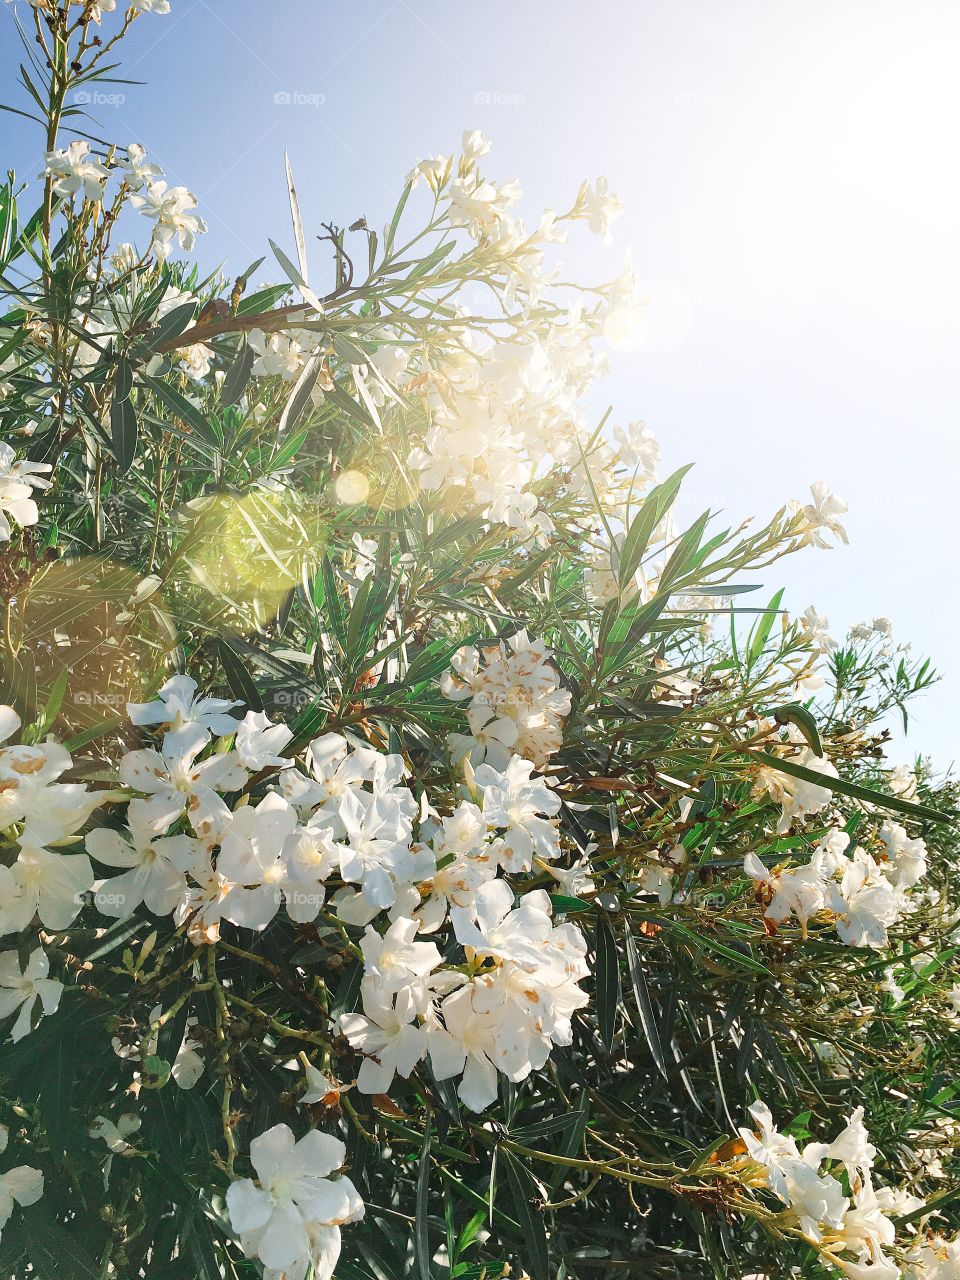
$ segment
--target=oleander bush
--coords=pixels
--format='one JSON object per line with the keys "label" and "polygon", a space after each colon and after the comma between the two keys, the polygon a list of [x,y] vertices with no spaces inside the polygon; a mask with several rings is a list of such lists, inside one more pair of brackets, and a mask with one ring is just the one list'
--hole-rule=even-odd
{"label": "oleander bush", "polygon": [[721,512],[677,523],[683,471],[658,480],[659,447],[641,421],[589,420],[583,395],[643,319],[629,272],[603,285],[573,286],[558,267],[567,235],[609,235],[621,204],[601,178],[528,229],[518,218],[519,186],[489,177],[488,140],[468,131],[457,154],[418,161],[383,229],[359,216],[346,230],[300,209],[288,164],[293,234],[235,277],[202,277],[188,257],[205,225],[189,190],[169,185],[138,143],[100,138],[76,91],[118,78],[119,42],[134,22],[162,22],[168,0],[35,0],[2,13],[6,41],[20,23],[26,59],[13,109],[44,137],[44,173],[9,179],[0,199],[0,572],[4,607],[0,769],[0,1274],[22,1280],[398,1279],[847,1276],[867,1280],[960,1278],[956,1212],[960,1138],[956,788],[926,761],[893,766],[886,724],[936,679],[880,617],[835,642],[814,608],[795,616],[775,590],[780,558],[844,542],[844,503],[821,482],[761,521],[726,528]]}

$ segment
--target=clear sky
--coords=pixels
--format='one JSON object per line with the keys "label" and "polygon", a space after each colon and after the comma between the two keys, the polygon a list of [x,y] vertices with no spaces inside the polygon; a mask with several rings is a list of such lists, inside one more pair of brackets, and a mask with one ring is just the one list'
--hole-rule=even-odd
{"label": "clear sky", "polygon": [[[611,249],[579,243],[563,250],[570,275],[605,280],[619,273],[628,246],[651,301],[648,338],[641,350],[619,355],[601,393],[619,421],[643,417],[662,443],[665,469],[694,460],[685,510],[722,506],[731,520],[772,511],[822,477],[850,503],[850,548],[804,555],[767,572],[797,613],[813,602],[841,635],[850,623],[883,615],[948,675],[917,707],[913,730],[897,756],[931,750],[943,765],[955,757],[960,691],[956,565],[960,260],[957,134],[960,121],[960,4],[952,0],[530,0],[171,0],[172,15],[144,17],[129,43],[125,73],[144,86],[103,86],[94,110],[105,135],[144,143],[176,181],[193,188],[210,226],[200,261],[236,272],[267,251],[266,237],[290,241],[281,155],[289,148],[309,234],[324,219],[346,225],[361,214],[381,225],[417,157],[454,149],[464,128],[482,127],[495,143],[486,167],[495,179],[520,178],[529,215],[570,203],[582,178],[606,174],[627,205]],[[39,173],[39,146],[28,125],[0,113],[3,167]],[[12,101],[17,50],[7,11],[0,29],[3,100]]]}

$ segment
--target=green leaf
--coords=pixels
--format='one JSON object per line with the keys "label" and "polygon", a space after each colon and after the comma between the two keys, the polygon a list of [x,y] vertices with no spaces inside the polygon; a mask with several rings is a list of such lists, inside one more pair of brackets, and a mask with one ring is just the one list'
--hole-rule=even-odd
{"label": "green leaf", "polygon": [[960,814],[942,812],[927,806],[908,801],[898,797],[888,796],[867,787],[829,776],[766,752],[742,752],[746,756],[776,770],[818,785],[856,800],[865,801],[880,808],[902,813],[919,821],[946,822],[956,822]]}
{"label": "green leaf", "polygon": [[564,895],[557,895],[551,894],[550,899],[555,913],[575,913],[593,910],[593,904],[581,898]]}
{"label": "green leaf", "polygon": [[243,299],[237,307],[237,315],[243,315],[256,314],[269,311],[290,292],[290,285],[274,285],[263,289]]}
{"label": "green leaf", "polygon": [[59,1280],[68,1277],[72,1280],[99,1280],[102,1274],[97,1263],[74,1233],[67,1230],[56,1220],[49,1202],[44,1200],[24,1211],[29,1214],[31,1229],[25,1233],[25,1243],[28,1255],[42,1280]]}
{"label": "green leaf", "polygon": [[762,653],[778,613],[784,592],[782,588],[772,598],[765,613],[757,622],[754,631],[747,644],[746,659],[748,666],[756,662]]}
{"label": "green leaf", "polygon": [[535,1181],[524,1165],[506,1148],[500,1147],[497,1154],[506,1171],[514,1209],[521,1227],[525,1246],[521,1258],[524,1268],[528,1270],[533,1280],[550,1280],[549,1248],[544,1223],[544,1213],[535,1210],[531,1201],[533,1196],[537,1194]]}
{"label": "green leaf", "polygon": [[291,437],[271,458],[269,464],[269,471],[274,472],[282,468],[293,459],[305,442],[308,432],[304,430]]}
{"label": "green leaf", "polygon": [[64,667],[51,687],[41,716],[37,718],[36,728],[37,740],[45,737],[52,727],[60,711],[67,688],[71,672],[68,667]]}
{"label": "green leaf", "polygon": [[224,378],[221,390],[220,400],[222,405],[229,406],[236,404],[240,399],[249,383],[256,354],[252,348],[244,342]]}
{"label": "green leaf", "polygon": [[296,285],[304,299],[314,310],[322,314],[324,310],[323,304],[307,283],[303,275],[294,265],[283,251],[276,244],[272,239],[267,239],[270,246],[289,279]]}
{"label": "green leaf", "polygon": [[298,198],[288,153],[285,149],[284,160],[294,237],[297,250],[300,272],[304,280],[308,280],[308,265],[306,247]]}
{"label": "green leaf", "polygon": [[262,712],[264,707],[255,683],[245,664],[227,640],[222,637],[218,641],[219,654],[228,685],[235,698],[241,700],[253,711]]}
{"label": "green leaf", "polygon": [[719,941],[705,931],[695,931],[678,921],[667,917],[644,916],[644,918],[679,937],[698,950],[702,948],[709,950],[742,967],[770,976],[770,971],[747,952],[738,950]]}
{"label": "green leaf", "polygon": [[641,1024],[651,1055],[658,1070],[665,1079],[669,1079],[667,1064],[660,1037],[657,1021],[642,962],[629,924],[625,920],[625,937],[627,964],[633,992]]}
{"label": "green leaf", "polygon": [[224,1273],[216,1253],[212,1236],[211,1225],[198,1204],[190,1218],[185,1236],[185,1242],[188,1246],[198,1268],[197,1280],[222,1280]]}
{"label": "green leaf", "polygon": [[431,1130],[428,1121],[421,1149],[416,1194],[415,1247],[417,1270],[421,1280],[431,1280],[431,1269],[430,1264],[432,1253],[429,1241],[428,1215],[429,1199]]}
{"label": "green leaf", "polygon": [[639,512],[630,525],[620,551],[618,573],[618,582],[621,590],[632,580],[642,560],[651,536],[675,498],[685,475],[690,469],[689,465],[675,472],[665,481],[651,490],[644,498]]}
{"label": "green leaf", "polygon": [[276,427],[278,435],[296,426],[310,404],[312,394],[318,380],[323,364],[323,356],[316,353],[306,361],[287,400]]}
{"label": "green leaf", "polygon": [[397,230],[404,210],[412,190],[412,183],[408,182],[405,186],[385,234],[384,245],[385,255],[389,256],[392,250]]}
{"label": "green leaf", "polygon": [[118,360],[111,409],[111,445],[120,473],[124,474],[130,469],[136,456],[138,439],[138,427],[136,414],[131,398],[133,383],[132,367],[124,357]]}
{"label": "green leaf", "polygon": [[601,1038],[608,1052],[612,1050],[616,1027],[618,1010],[622,997],[617,947],[613,931],[605,915],[598,915],[595,935],[597,1012]]}
{"label": "green leaf", "polygon": [[203,439],[209,443],[218,444],[217,436],[206,417],[184,396],[174,388],[160,379],[145,374],[141,375],[143,384],[148,387],[173,415],[197,431]]}
{"label": "green leaf", "polygon": [[181,335],[192,323],[196,310],[196,303],[192,301],[176,306],[160,320],[149,339],[149,349],[154,350]]}
{"label": "green leaf", "polygon": [[823,747],[815,717],[810,710],[797,703],[791,703],[778,708],[773,713],[775,722],[779,725],[794,724],[800,730],[811,749],[817,756],[824,757]]}

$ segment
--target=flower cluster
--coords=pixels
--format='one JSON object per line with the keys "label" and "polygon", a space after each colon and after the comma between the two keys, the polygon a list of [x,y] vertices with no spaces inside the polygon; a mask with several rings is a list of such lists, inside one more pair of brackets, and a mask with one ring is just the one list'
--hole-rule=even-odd
{"label": "flower cluster", "polygon": [[[833,1143],[809,1142],[801,1150],[794,1138],[779,1131],[766,1104],[758,1101],[749,1108],[757,1129],[739,1129],[749,1160],[760,1169],[763,1182],[788,1209],[785,1221],[795,1225],[799,1232],[816,1246],[822,1257],[847,1275],[869,1280],[899,1280],[900,1270],[884,1251],[895,1242],[895,1227],[888,1213],[897,1211],[897,1191],[873,1187],[872,1170],[877,1151],[871,1143],[863,1121],[864,1109],[858,1106]],[[845,1175],[846,1191],[839,1175]]]}
{"label": "flower cluster", "polygon": [[448,699],[465,703],[470,733],[450,735],[449,743],[455,763],[468,758],[473,767],[485,763],[504,770],[514,753],[542,768],[562,744],[563,718],[570,713],[571,692],[561,688],[557,668],[553,665],[550,653],[541,640],[531,641],[522,629],[503,643],[463,647],[451,660],[452,671],[441,680],[441,690]]}
{"label": "flower cluster", "polygon": [[[24,87],[47,124],[44,195],[34,218],[5,207],[6,223],[40,233],[8,236],[9,276],[22,282],[0,354],[4,431],[31,442],[27,458],[0,444],[4,606],[0,727],[0,1122],[0,1225],[8,1268],[53,1274],[263,1274],[264,1280],[576,1273],[843,1274],[858,1280],[945,1280],[960,1268],[948,1207],[960,1150],[955,1071],[960,1015],[954,782],[887,762],[885,719],[934,679],[878,617],[837,644],[823,615],[738,602],[784,554],[846,542],[846,504],[821,481],[763,523],[682,522],[681,472],[659,479],[660,446],[642,420],[591,418],[590,394],[613,349],[634,343],[645,316],[629,256],[617,279],[585,289],[561,274],[553,248],[585,227],[607,244],[623,208],[604,177],[581,185],[571,205],[521,221],[519,184],[487,176],[488,138],[468,130],[457,154],[420,160],[385,225],[321,223],[334,263],[322,300],[279,250],[284,282],[248,289],[248,272],[201,279],[175,256],[205,228],[187,188],[171,186],[141,145],[59,140],[116,41],[91,34],[119,0],[33,0],[41,46]],[[762,1102],[734,1139],[722,1119],[775,1089],[793,1122],[783,1134]],[[146,253],[112,238],[130,207],[151,220]],[[120,35],[140,13],[169,11],[169,0],[131,0]],[[314,238],[289,179],[296,244]]]}
{"label": "flower cluster", "polygon": [[[0,934],[21,933],[37,915],[46,929],[62,929],[70,926],[82,907],[82,895],[92,887],[95,878],[90,860],[84,853],[60,853],[60,847],[74,842],[93,811],[110,798],[110,792],[90,790],[84,783],[59,783],[58,778],[72,766],[71,755],[55,741],[33,744],[8,744],[0,747],[0,827],[12,832],[18,855],[11,866],[0,866]],[[20,717],[12,708],[0,705],[0,742],[4,742],[20,729]],[[42,977],[38,968],[33,977]]]}
{"label": "flower cluster", "polygon": [[382,938],[369,927],[364,940],[363,1014],[344,1014],[340,1025],[352,1045],[368,1055],[357,1080],[361,1092],[386,1093],[396,1073],[406,1077],[427,1053],[437,1080],[461,1077],[457,1093],[472,1111],[483,1111],[497,1098],[497,1072],[518,1083],[546,1064],[552,1046],[571,1043],[571,1014],[589,1000],[577,983],[588,975],[585,940],[576,925],[553,923],[550,897],[540,890],[526,894],[516,906],[514,892],[505,879],[489,880],[473,890],[464,868],[450,888],[469,905],[451,906],[455,937],[465,951],[471,977],[458,970],[440,970],[441,956],[433,942],[415,942],[416,922],[399,917]]}
{"label": "flower cluster", "polygon": [[746,854],[744,870],[753,879],[764,906],[764,918],[774,926],[792,916],[798,920],[805,936],[810,919],[823,915],[833,922],[839,937],[846,945],[879,948],[887,946],[889,928],[910,908],[909,891],[925,873],[927,849],[923,839],[909,837],[902,825],[888,820],[878,832],[876,855],[841,829],[832,830],[818,843],[808,864],[770,872],[755,853]]}
{"label": "flower cluster", "polygon": [[[56,745],[3,749],[0,768],[30,779],[3,792],[10,821],[23,821],[20,858],[6,874],[2,907],[5,932],[24,929],[38,911],[47,928],[66,928],[80,909],[82,894],[94,887],[94,905],[105,915],[126,920],[140,907],[185,923],[196,944],[216,942],[223,922],[262,931],[283,907],[295,923],[313,922],[325,904],[330,880],[339,884],[330,904],[342,922],[367,927],[362,943],[364,1016],[346,1014],[341,1025],[352,1043],[367,1055],[358,1084],[366,1092],[385,1093],[395,1071],[407,1076],[428,1050],[438,1079],[460,1074],[464,1102],[480,1111],[495,1098],[497,1068],[517,1082],[546,1061],[551,1045],[569,1043],[571,1013],[587,1001],[577,984],[587,974],[585,941],[575,925],[552,923],[550,898],[542,892],[525,894],[515,907],[515,891],[502,875],[521,876],[560,856],[556,816],[561,801],[526,759],[514,754],[500,771],[487,762],[467,769],[469,797],[444,817],[404,786],[405,762],[329,733],[310,743],[301,769],[282,753],[292,734],[259,712],[235,718],[236,702],[199,696],[193,679],[175,675],[163,686],[155,703],[129,705],[132,723],[163,732],[159,747],[129,751],[119,762],[120,791],[94,793],[54,780],[71,762]],[[536,690],[555,709],[564,704],[542,646],[522,640],[492,679],[498,689],[513,690],[514,710]],[[4,1012],[22,1007],[14,1037],[27,1033],[35,1000],[51,1013],[59,1002],[61,985],[46,978],[46,956],[38,949],[23,975],[8,952]],[[85,836],[86,855],[50,851],[40,842],[70,842],[95,806],[107,799],[128,801],[123,827],[98,825]],[[432,934],[449,922],[470,969],[444,962],[434,942],[417,942],[417,933]],[[277,784],[254,805],[244,791],[252,775],[264,770],[278,775]],[[91,861],[123,873],[96,881]],[[389,917],[383,934],[371,924],[384,911]],[[209,752],[214,736],[229,747]],[[223,797],[241,794],[231,808]]]}
{"label": "flower cluster", "polygon": [[[112,154],[103,160],[92,154],[89,141],[77,139],[64,148],[48,151],[43,176],[51,181],[53,192],[68,201],[78,197],[96,206],[104,200],[106,182],[114,175],[118,176],[134,207],[153,222],[151,247],[157,259],[164,262],[176,242],[187,251],[193,250],[197,235],[207,230],[204,220],[194,212],[197,206],[196,197],[184,186],[169,187],[158,165],[146,161],[144,148],[135,142],[128,146],[125,159],[115,160]],[[151,4],[156,12],[168,11],[157,7],[162,0],[141,0],[141,6]]]}

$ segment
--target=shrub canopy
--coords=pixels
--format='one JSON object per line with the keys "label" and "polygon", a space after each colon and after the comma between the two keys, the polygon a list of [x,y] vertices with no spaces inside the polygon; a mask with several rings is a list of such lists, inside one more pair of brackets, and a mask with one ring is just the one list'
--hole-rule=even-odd
{"label": "shrub canopy", "polygon": [[884,723],[936,678],[877,618],[836,643],[814,609],[794,616],[764,582],[783,556],[844,541],[844,503],[821,482],[764,520],[729,528],[718,511],[678,524],[682,471],[658,481],[659,448],[642,422],[589,421],[583,394],[643,319],[630,271],[599,287],[570,284],[556,266],[567,234],[609,235],[621,204],[601,177],[530,229],[517,219],[518,185],[488,177],[488,140],[467,132],[458,153],[417,162],[382,230],[360,217],[346,229],[302,215],[288,164],[293,237],[233,278],[201,276],[188,257],[205,225],[189,190],[170,185],[138,144],[99,138],[76,93],[115,75],[118,45],[133,22],[163,22],[168,0],[35,1],[2,17],[25,25],[20,112],[45,135],[40,184],[9,178],[0,200],[0,567],[4,603],[0,770],[0,1274],[21,1278],[339,1280],[785,1276],[936,1280],[960,1276],[955,1224],[958,1024],[955,787],[925,764],[892,766]]}

